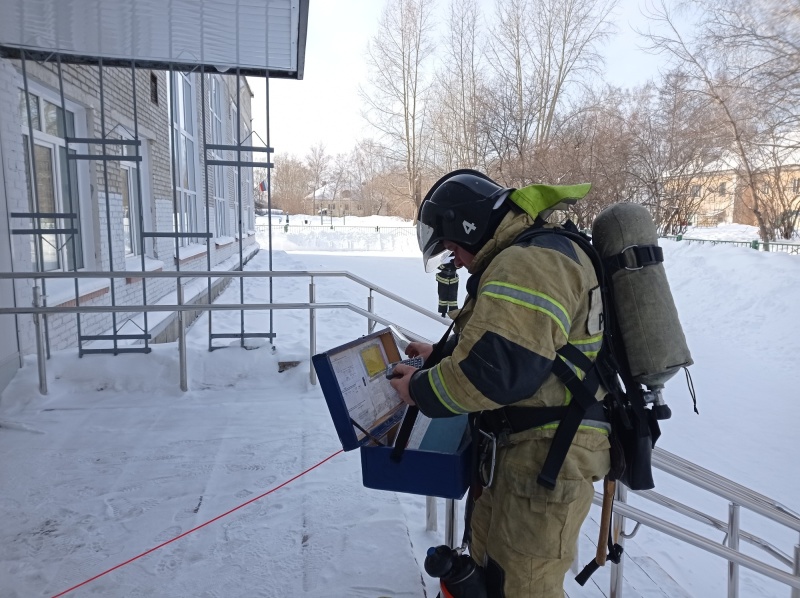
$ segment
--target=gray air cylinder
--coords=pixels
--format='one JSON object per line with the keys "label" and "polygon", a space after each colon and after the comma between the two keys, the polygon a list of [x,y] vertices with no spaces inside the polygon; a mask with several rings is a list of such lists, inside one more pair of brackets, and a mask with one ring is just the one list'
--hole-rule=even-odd
{"label": "gray air cylinder", "polygon": [[634,380],[652,389],[661,388],[680,368],[693,364],[662,262],[642,266],[637,248],[658,247],[657,231],[648,210],[641,205],[630,203],[617,203],[602,211],[593,224],[592,241],[605,263],[615,262],[618,268],[611,267],[611,281],[616,307],[616,317]]}

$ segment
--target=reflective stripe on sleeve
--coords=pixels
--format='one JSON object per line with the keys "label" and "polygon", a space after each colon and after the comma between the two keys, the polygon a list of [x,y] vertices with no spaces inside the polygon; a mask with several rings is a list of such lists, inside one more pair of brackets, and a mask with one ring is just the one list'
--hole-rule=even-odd
{"label": "reflective stripe on sleeve", "polygon": [[603,334],[601,333],[597,335],[583,340],[575,340],[569,341],[588,357],[592,359],[596,357],[599,352],[602,345],[603,338]]}
{"label": "reflective stripe on sleeve", "polygon": [[481,290],[481,294],[510,302],[543,313],[553,319],[564,334],[565,338],[569,338],[571,323],[570,318],[564,307],[556,300],[543,293],[522,287],[498,281],[490,281]]}
{"label": "reflective stripe on sleeve", "polygon": [[[569,341],[571,344],[577,348],[592,361],[596,358],[602,345],[603,334],[601,333],[587,339]],[[559,356],[576,376],[578,379],[583,380],[585,376],[585,372],[563,357]],[[570,390],[565,387],[565,400],[564,404],[567,405],[571,402],[572,394]]]}
{"label": "reflective stripe on sleeve", "polygon": [[449,411],[458,414],[463,414],[468,412],[455,401],[450,394],[447,389],[442,378],[440,364],[437,364],[436,366],[428,370],[428,379],[432,389],[439,400]]}

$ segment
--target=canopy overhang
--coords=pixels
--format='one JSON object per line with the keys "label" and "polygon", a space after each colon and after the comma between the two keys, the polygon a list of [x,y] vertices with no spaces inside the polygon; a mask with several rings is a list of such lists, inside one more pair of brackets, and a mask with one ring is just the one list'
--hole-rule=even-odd
{"label": "canopy overhang", "polygon": [[131,66],[158,69],[194,70],[202,66],[206,70],[293,79],[303,79],[309,0],[0,0],[0,55],[13,58],[26,57],[44,61],[59,55],[63,62],[115,66]]}

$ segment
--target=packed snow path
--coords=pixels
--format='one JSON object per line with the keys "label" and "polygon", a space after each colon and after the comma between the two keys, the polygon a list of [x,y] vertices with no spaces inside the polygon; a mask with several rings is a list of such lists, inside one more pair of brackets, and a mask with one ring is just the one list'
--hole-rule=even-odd
{"label": "packed snow path", "polygon": [[[278,360],[307,359],[308,319],[306,312],[276,312],[276,354],[265,344],[248,351],[237,346],[208,354],[206,315],[191,329],[189,344],[189,393],[179,392],[176,345],[156,345],[151,355],[95,356],[78,359],[74,349],[57,353],[48,364],[50,395],[38,396],[35,362],[31,359],[0,398],[0,517],[0,596],[7,597],[53,596],[266,492],[341,449],[319,390],[308,382],[308,362],[278,375]],[[420,572],[427,547],[442,542],[443,533],[424,532],[424,497],[366,490],[361,486],[359,454],[355,452],[337,456],[296,481],[218,521],[71,592],[70,596],[125,596],[406,597],[434,596],[433,582]],[[680,378],[668,383],[668,400],[676,416],[664,425],[662,446],[800,510],[798,479],[784,474],[792,469],[792,431],[800,409],[786,387],[798,364],[800,259],[751,251],[666,244],[669,274],[697,366],[693,367],[702,416],[694,416]],[[644,528],[627,547],[625,596],[725,596],[725,563]],[[433,310],[436,296],[434,277],[420,272],[420,258],[276,253],[275,270],[349,270]],[[318,314],[318,348],[322,351],[366,332],[361,316],[322,309]],[[377,298],[376,311],[433,339],[442,333],[434,322]],[[317,300],[366,303],[366,292],[341,281],[318,279]],[[658,487],[724,518],[727,506],[667,479],[657,478]],[[742,569],[742,596],[786,596],[786,589]],[[608,592],[608,569],[604,569],[583,589],[568,579],[565,589],[571,598],[603,596]],[[307,280],[275,282],[275,301],[307,301]],[[593,556],[597,514],[594,510],[581,537],[581,563]],[[743,529],[791,543],[758,519],[744,517]],[[268,282],[247,281],[246,301],[264,301],[268,295]],[[214,314],[215,330],[238,330],[239,313]],[[247,314],[248,329],[268,330],[268,314]],[[247,269],[267,269],[266,251],[250,262]],[[218,301],[238,300],[238,285],[233,285]]]}

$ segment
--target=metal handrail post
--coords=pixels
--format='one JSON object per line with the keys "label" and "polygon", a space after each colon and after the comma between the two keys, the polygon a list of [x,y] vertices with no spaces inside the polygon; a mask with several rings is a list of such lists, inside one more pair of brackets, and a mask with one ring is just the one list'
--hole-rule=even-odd
{"label": "metal handrail post", "polygon": [[[315,386],[317,381],[312,359],[311,359],[316,352],[316,316],[314,308],[309,308],[309,315],[310,337],[310,354],[309,358],[310,376],[310,383]],[[309,303],[314,304],[315,302],[315,285],[313,276],[311,276],[309,286]]]}
{"label": "metal handrail post", "polygon": [[[798,577],[800,577],[800,542],[794,548],[794,557],[793,574]],[[791,593],[791,598],[800,598],[800,588],[792,588]]]}
{"label": "metal handrail post", "polygon": [[[625,555],[623,550],[623,553],[618,564],[612,563],[611,568],[610,585],[609,598],[622,598],[623,594],[623,572]],[[624,548],[624,531],[625,517],[615,511],[612,521],[612,535],[613,541]],[[627,502],[627,489],[623,484],[617,483],[615,493],[615,502],[623,504]]]}
{"label": "metal handrail post", "polygon": [[[374,300],[373,291],[370,287],[369,294],[367,304],[367,309],[370,313],[374,313]],[[371,319],[367,319],[367,334],[371,334],[374,330],[375,326],[375,321]]]}
{"label": "metal handrail post", "polygon": [[436,497],[426,496],[426,531],[437,531],[438,527],[437,501]]}
{"label": "metal handrail post", "polygon": [[[178,341],[179,353],[180,375],[180,387],[183,392],[188,391],[186,344],[186,335],[185,312],[181,310],[178,313],[178,318],[179,336]],[[180,277],[178,278],[177,289],[177,301],[178,305],[183,305],[184,301],[184,292]]]}
{"label": "metal handrail post", "polygon": [[[731,550],[739,551],[740,515],[740,506],[735,503],[729,503],[729,513],[727,545]],[[728,598],[738,598],[739,592],[739,564],[729,560],[728,567],[728,589],[727,594]]]}
{"label": "metal handrail post", "polygon": [[[44,396],[48,394],[46,375],[46,359],[44,345],[42,336],[43,334],[41,321],[42,317],[39,313],[33,313],[35,331],[37,360],[40,393]],[[33,306],[37,308],[41,307],[41,298],[40,289],[38,284],[33,286]]]}
{"label": "metal handrail post", "polygon": [[457,543],[456,539],[457,533],[457,517],[458,509],[456,501],[453,499],[446,499],[445,543],[452,548],[457,548]]}

